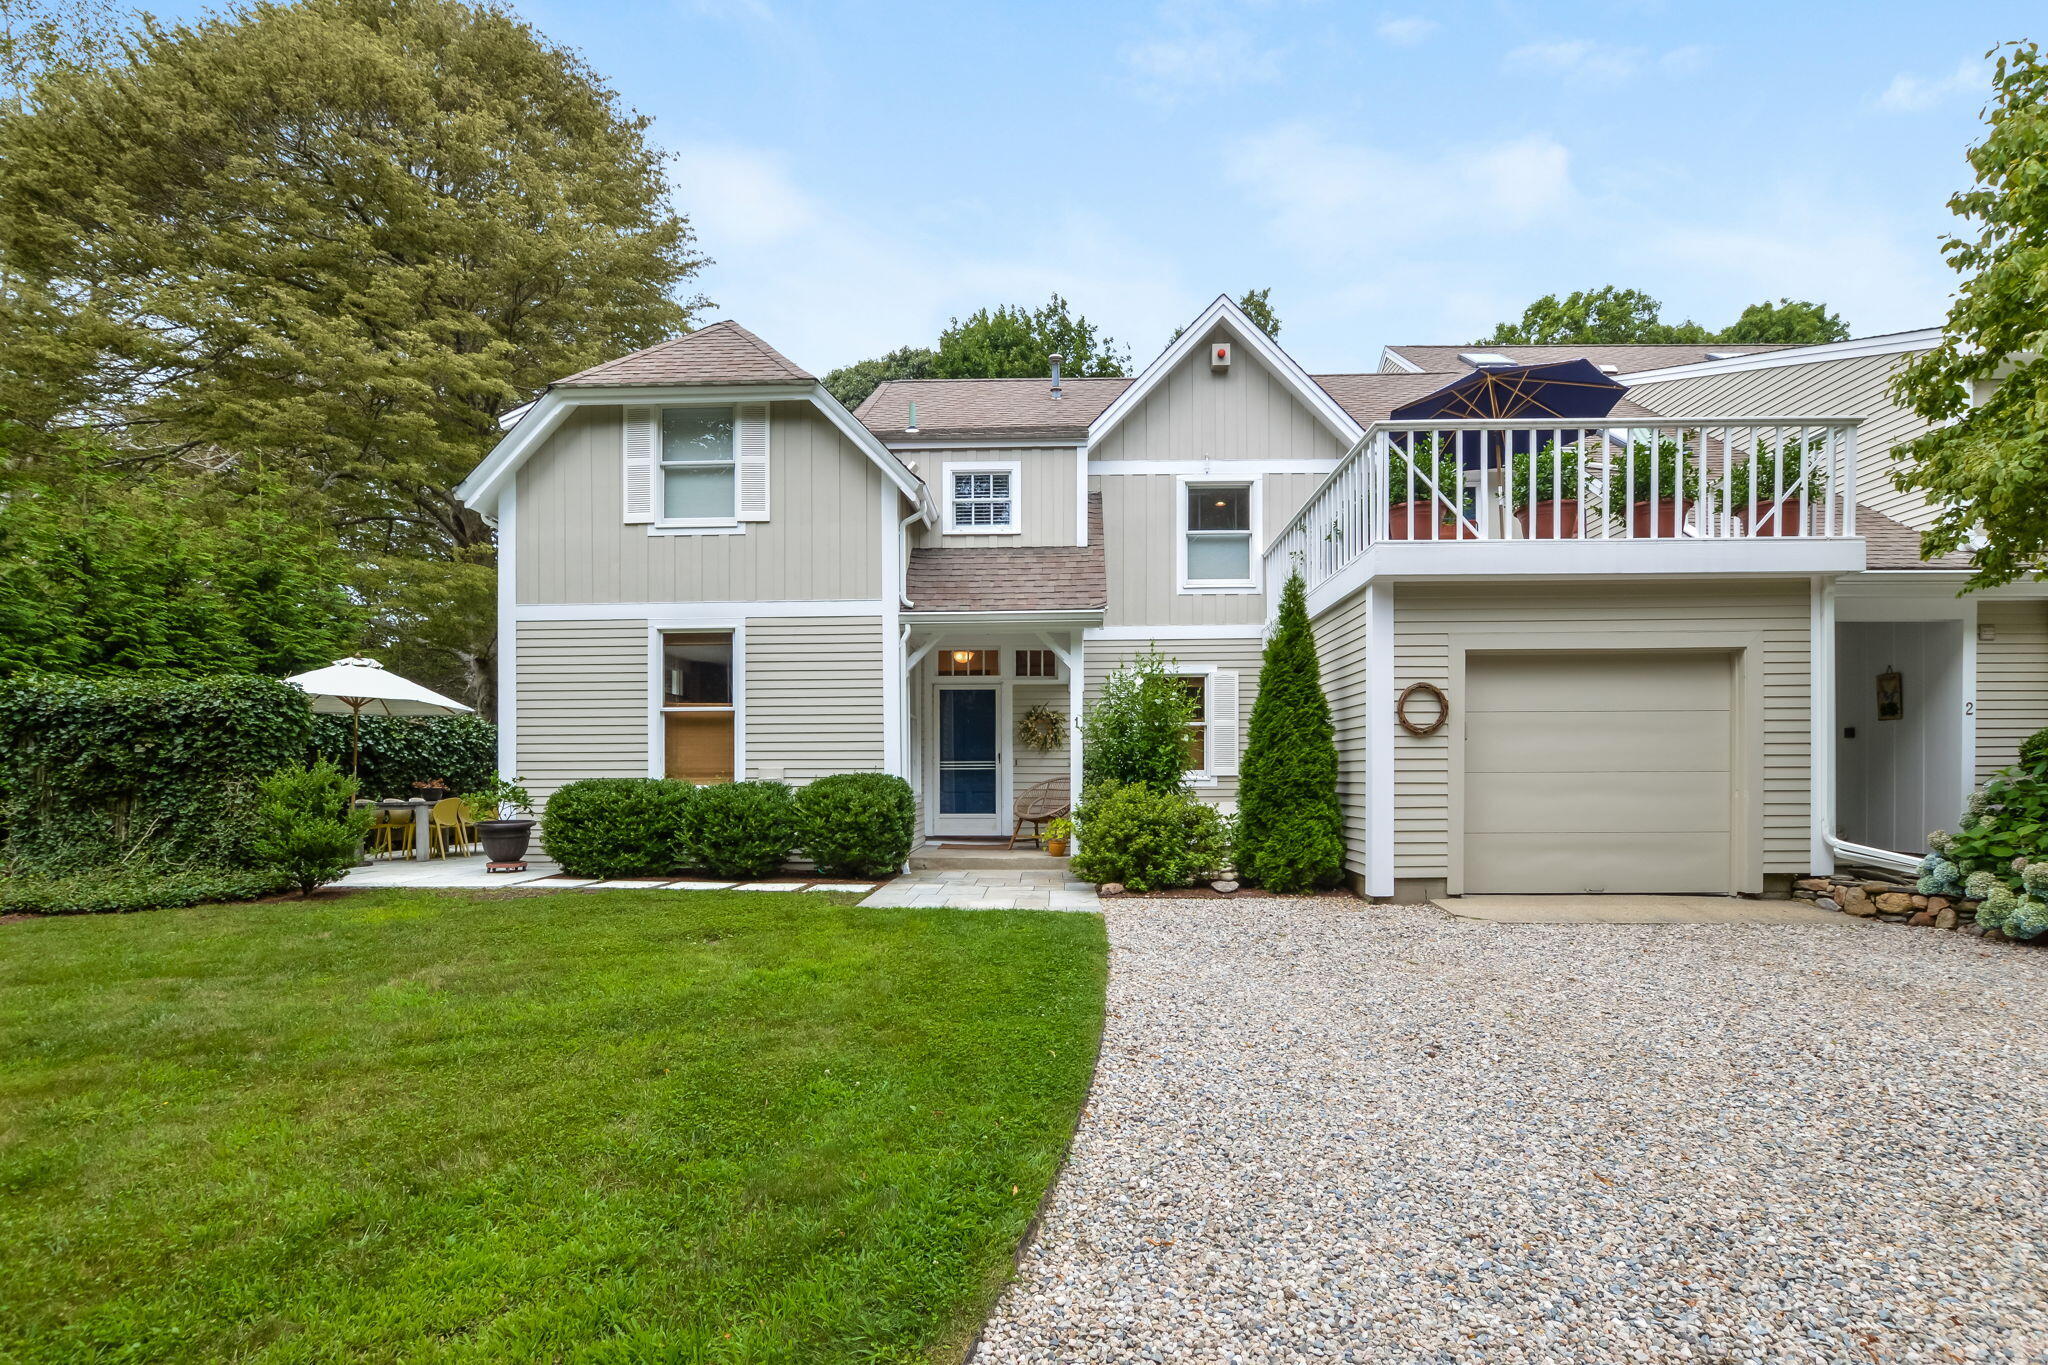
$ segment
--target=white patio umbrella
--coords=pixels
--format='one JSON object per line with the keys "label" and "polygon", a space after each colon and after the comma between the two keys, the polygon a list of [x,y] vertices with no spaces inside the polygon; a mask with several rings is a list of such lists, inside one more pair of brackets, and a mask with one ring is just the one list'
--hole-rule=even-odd
{"label": "white patio umbrella", "polygon": [[382,664],[370,658],[345,658],[330,666],[285,679],[309,694],[314,712],[352,715],[352,772],[359,772],[360,718],[364,711],[387,716],[439,716],[468,713],[473,709],[384,669]]}

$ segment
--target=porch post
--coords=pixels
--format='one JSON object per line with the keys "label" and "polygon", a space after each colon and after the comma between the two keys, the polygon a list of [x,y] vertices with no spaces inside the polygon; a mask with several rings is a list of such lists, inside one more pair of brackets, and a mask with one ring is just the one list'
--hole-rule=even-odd
{"label": "porch post", "polygon": [[1084,705],[1084,632],[1077,627],[1070,634],[1071,648],[1067,662],[1069,677],[1068,698],[1069,714],[1070,802],[1077,807],[1081,796],[1083,766],[1080,723]]}
{"label": "porch post", "polygon": [[[1831,579],[1815,575],[1811,589],[1809,660],[1810,757],[1809,782],[1811,810],[1810,876],[1831,875],[1835,870],[1835,858],[1829,836],[1835,833],[1837,768],[1835,659],[1837,638],[1835,588]],[[1752,808],[1762,811],[1761,791]]]}

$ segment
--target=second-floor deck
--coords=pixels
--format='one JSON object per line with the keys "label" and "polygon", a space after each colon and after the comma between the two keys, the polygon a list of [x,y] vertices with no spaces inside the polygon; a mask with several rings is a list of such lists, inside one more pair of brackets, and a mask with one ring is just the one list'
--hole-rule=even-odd
{"label": "second-floor deck", "polygon": [[1669,420],[1555,419],[1384,421],[1373,425],[1266,549],[1268,581],[1278,583],[1298,568],[1311,591],[1385,574],[1401,576],[1707,572],[1767,573],[1840,572],[1863,567],[1856,527],[1856,418],[1761,418]]}

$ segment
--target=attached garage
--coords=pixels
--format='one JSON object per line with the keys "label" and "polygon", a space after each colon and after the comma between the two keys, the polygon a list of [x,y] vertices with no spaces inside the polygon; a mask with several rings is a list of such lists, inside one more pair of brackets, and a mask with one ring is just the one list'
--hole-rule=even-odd
{"label": "attached garage", "polygon": [[1617,650],[1471,653],[1466,656],[1462,823],[1463,889],[1467,893],[1727,893],[1737,890],[1738,722],[1735,654],[1711,650],[1665,652]]}

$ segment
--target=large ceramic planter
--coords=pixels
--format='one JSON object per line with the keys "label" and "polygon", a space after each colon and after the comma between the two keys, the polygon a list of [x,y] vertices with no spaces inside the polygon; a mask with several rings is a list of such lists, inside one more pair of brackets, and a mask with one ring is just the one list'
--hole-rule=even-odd
{"label": "large ceramic planter", "polygon": [[524,860],[529,844],[533,827],[537,823],[532,818],[482,820],[478,824],[479,837],[488,860],[493,863],[516,863]]}
{"label": "large ceramic planter", "polygon": [[[1741,524],[1743,534],[1759,537],[1777,537],[1800,536],[1806,534],[1802,511],[1797,498],[1786,498],[1773,506],[1767,502],[1757,502],[1738,510],[1737,516]],[[1807,515],[1812,516],[1819,510],[1809,505]]]}
{"label": "large ceramic planter", "polygon": [[1533,505],[1516,509],[1515,517],[1526,539],[1578,538],[1580,534],[1580,504],[1577,498],[1545,499]]}
{"label": "large ceramic planter", "polygon": [[1686,516],[1692,511],[1695,505],[1691,500],[1681,504],[1677,499],[1666,499],[1656,502],[1643,501],[1633,504],[1631,510],[1631,532],[1635,538],[1676,538],[1682,536]]}
{"label": "large ceramic planter", "polygon": [[1442,510],[1435,501],[1418,501],[1394,504],[1389,507],[1387,539],[1392,540],[1453,540],[1471,538],[1472,533],[1464,528],[1461,522],[1442,520]]}

